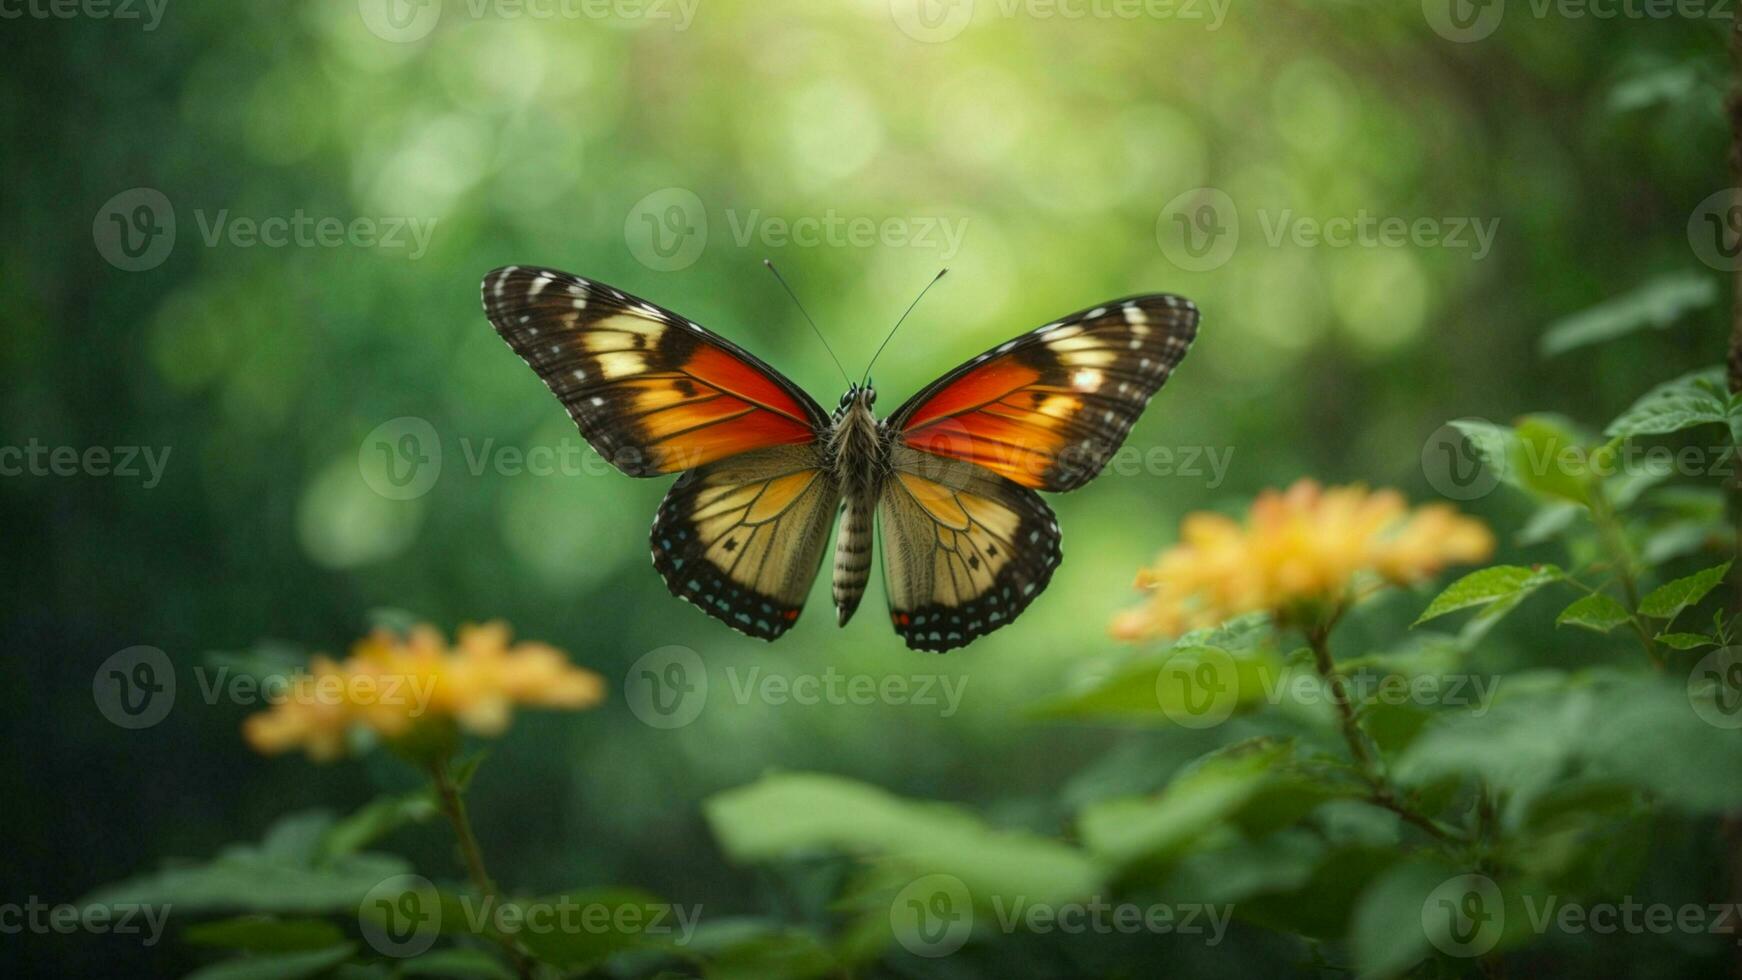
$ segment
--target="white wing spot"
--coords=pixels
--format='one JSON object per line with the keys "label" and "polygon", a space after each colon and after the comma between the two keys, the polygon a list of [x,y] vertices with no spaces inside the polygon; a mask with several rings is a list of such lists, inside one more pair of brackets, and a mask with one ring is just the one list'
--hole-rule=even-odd
{"label": "white wing spot", "polygon": [[580,369],[572,370],[572,375],[576,381],[584,380],[586,376],[584,371]]}
{"label": "white wing spot", "polygon": [[504,295],[506,284],[511,275],[520,269],[518,266],[509,266],[503,270],[496,280],[494,287],[494,295],[499,299]]}
{"label": "white wing spot", "polygon": [[591,398],[590,402],[594,407],[598,407],[604,405],[604,398],[596,396]]}
{"label": "white wing spot", "polygon": [[539,276],[532,281],[528,291],[528,298],[535,298],[552,280],[549,276]]}
{"label": "white wing spot", "polygon": [[1001,354],[1007,352],[1016,346],[1017,342],[1016,340],[1011,340],[998,347],[997,352]]}
{"label": "white wing spot", "polygon": [[1106,307],[1097,307],[1087,313],[1085,317],[1087,319],[1096,319],[1102,317],[1107,312]]}

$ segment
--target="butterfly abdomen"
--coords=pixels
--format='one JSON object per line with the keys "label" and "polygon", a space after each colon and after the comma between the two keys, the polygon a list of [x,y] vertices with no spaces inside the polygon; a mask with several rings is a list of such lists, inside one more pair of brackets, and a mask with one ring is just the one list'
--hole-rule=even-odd
{"label": "butterfly abdomen", "polygon": [[833,597],[837,610],[839,624],[844,626],[851,618],[862,598],[869,578],[872,556],[874,497],[864,496],[848,496],[843,503],[836,547],[836,557],[833,578]]}

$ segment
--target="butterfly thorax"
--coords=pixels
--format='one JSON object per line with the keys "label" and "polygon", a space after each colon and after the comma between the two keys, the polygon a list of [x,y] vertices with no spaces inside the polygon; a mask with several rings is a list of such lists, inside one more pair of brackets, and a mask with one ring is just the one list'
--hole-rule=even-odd
{"label": "butterfly thorax", "polygon": [[876,396],[872,389],[854,386],[843,396],[841,405],[834,414],[826,448],[827,456],[843,491],[833,579],[833,594],[839,623],[843,625],[851,618],[863,595],[871,567],[872,532],[875,504],[887,466],[888,443],[871,409]]}

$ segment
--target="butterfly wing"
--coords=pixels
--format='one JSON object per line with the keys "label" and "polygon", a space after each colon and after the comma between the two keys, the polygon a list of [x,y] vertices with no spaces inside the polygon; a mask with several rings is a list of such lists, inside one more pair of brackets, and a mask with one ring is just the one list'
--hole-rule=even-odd
{"label": "butterfly wing", "polygon": [[608,460],[632,477],[687,471],[668,492],[652,528],[653,561],[671,591],[741,632],[773,640],[795,623],[821,562],[840,489],[824,462],[819,439],[829,419],[807,394],[753,355],[682,317],[612,287],[546,268],[509,266],[487,274],[482,285],[484,308],[494,328],[559,398],[584,437]]}
{"label": "butterfly wing", "polygon": [[922,390],[889,417],[891,473],[882,489],[878,510],[892,623],[910,647],[940,652],[959,647],[1014,620],[1046,586],[1061,559],[1059,528],[1051,511],[1034,490],[1062,492],[1082,486],[1101,472],[1149,401],[1184,356],[1196,334],[1199,317],[1195,304],[1178,296],[1156,294],[1116,301],[1077,313],[987,351]]}
{"label": "butterfly wing", "polygon": [[1052,323],[983,353],[922,390],[889,417],[889,426],[903,443],[920,451],[981,466],[1026,487],[1054,492],[1076,489],[1095,477],[1119,447],[1148,402],[1184,356],[1196,334],[1200,314],[1194,304],[1178,295],[1154,294],[1110,302]]}
{"label": "butterfly wing", "polygon": [[828,415],[801,389],[749,353],[688,320],[620,290],[551,269],[511,266],[490,272],[482,282],[483,306],[494,328],[562,402],[582,434],[602,456],[630,476],[651,476],[687,470],[765,446],[811,444],[828,425]]}
{"label": "butterfly wing", "polygon": [[948,463],[898,444],[891,449],[891,471],[882,488],[878,506],[886,587],[893,626],[911,648],[942,652],[966,644],[1013,621],[1045,587],[1061,559],[1059,527],[1049,506],[1033,491],[980,466]]}
{"label": "butterfly wing", "polygon": [[663,501],[652,529],[653,563],[672,592],[740,632],[772,641],[795,623],[822,562],[842,490],[815,443],[759,449],[705,465],[681,477]]}

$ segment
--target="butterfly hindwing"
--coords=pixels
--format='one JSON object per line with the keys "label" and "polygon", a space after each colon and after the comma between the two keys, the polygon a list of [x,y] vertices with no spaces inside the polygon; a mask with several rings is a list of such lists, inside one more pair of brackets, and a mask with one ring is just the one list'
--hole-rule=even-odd
{"label": "butterfly hindwing", "polygon": [[631,476],[650,476],[682,471],[762,447],[813,443],[828,424],[827,414],[802,390],[746,351],[678,315],[609,286],[546,268],[510,266],[490,272],[481,283],[484,309],[495,329],[559,398],[584,437],[606,459]]}
{"label": "butterfly hindwing", "polygon": [[980,466],[945,460],[898,445],[891,450],[891,472],[882,489],[878,506],[886,587],[893,626],[911,648],[941,652],[962,646],[1013,621],[1045,587],[1061,559],[1059,528],[1051,510],[1035,492]]}
{"label": "butterfly hindwing", "polygon": [[1195,338],[1199,316],[1196,305],[1177,295],[1153,294],[1109,302],[1047,325],[983,353],[927,387],[890,416],[889,425],[906,445],[932,454],[971,462],[1027,487],[1054,492],[1076,489],[1095,477],[1118,448],[1152,396],[1164,384]]}
{"label": "butterfly hindwing", "polygon": [[825,464],[820,449],[815,444],[769,447],[707,464],[679,478],[663,501],[652,529],[653,562],[670,590],[738,631],[770,641],[784,633],[797,619],[822,563],[842,489]]}

